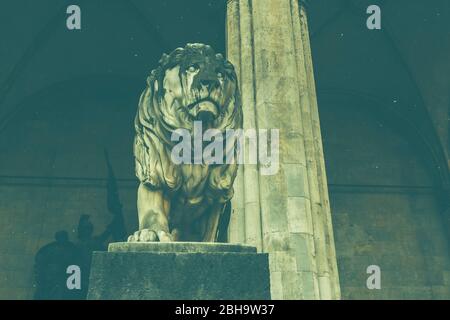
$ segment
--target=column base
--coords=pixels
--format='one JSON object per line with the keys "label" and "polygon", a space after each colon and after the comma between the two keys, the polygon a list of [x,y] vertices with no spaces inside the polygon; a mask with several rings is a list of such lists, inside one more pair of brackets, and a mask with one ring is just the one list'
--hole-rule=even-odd
{"label": "column base", "polygon": [[268,255],[264,253],[260,254],[256,253],[256,248],[247,245],[215,243],[174,242],[170,243],[113,243],[109,245],[108,252],[93,252],[88,295],[88,300],[216,300],[237,300],[241,299],[256,300],[270,300],[270,288]]}

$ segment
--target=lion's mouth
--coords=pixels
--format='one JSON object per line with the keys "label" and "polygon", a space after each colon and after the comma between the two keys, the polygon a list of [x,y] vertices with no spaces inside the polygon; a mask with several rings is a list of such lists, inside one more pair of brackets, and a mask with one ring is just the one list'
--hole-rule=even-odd
{"label": "lion's mouth", "polygon": [[218,117],[219,113],[219,107],[216,102],[210,99],[202,99],[204,100],[197,101],[189,105],[187,108],[190,115],[194,120],[205,122],[212,122]]}

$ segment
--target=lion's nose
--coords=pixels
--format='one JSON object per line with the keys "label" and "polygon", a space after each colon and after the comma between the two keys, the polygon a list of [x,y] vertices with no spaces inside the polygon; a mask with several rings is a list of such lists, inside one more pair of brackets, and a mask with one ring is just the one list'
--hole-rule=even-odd
{"label": "lion's nose", "polygon": [[220,84],[218,80],[216,79],[202,79],[201,81],[200,79],[200,84],[205,87],[210,88],[210,89],[216,87]]}

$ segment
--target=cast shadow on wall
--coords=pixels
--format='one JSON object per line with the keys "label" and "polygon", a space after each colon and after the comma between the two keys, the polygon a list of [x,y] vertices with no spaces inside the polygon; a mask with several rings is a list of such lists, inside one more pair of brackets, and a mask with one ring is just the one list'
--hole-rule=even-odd
{"label": "cast shadow on wall", "polygon": [[[109,240],[116,242],[124,241],[126,237],[126,233],[123,216],[122,205],[119,199],[117,185],[107,151],[105,149],[105,156],[108,168],[107,193],[107,204],[108,210],[113,216],[112,220],[101,234],[94,236],[94,226],[90,220],[90,216],[85,214],[80,215],[77,231],[77,239],[74,243],[70,241],[67,231],[62,230],[55,233],[55,240],[39,249],[35,256],[34,273],[34,278],[36,290],[34,294],[34,300],[79,300],[86,299],[89,280],[92,253],[95,251],[103,251],[107,250]],[[80,279],[74,279],[74,283],[70,284],[71,271],[74,267],[78,270]]]}
{"label": "cast shadow on wall", "polygon": [[[35,257],[34,275],[36,290],[34,296],[34,300],[80,300],[86,298],[88,286],[92,253],[95,251],[106,251],[110,239],[115,242],[124,240],[124,236],[119,236],[123,229],[123,224],[119,216],[114,216],[112,221],[100,235],[94,235],[94,227],[90,220],[88,215],[84,214],[80,216],[77,238],[75,242],[70,241],[67,231],[62,230],[55,233],[55,240],[39,249]],[[80,282],[80,286],[68,286],[68,280],[71,275],[69,266],[75,266],[79,268],[81,277]]]}

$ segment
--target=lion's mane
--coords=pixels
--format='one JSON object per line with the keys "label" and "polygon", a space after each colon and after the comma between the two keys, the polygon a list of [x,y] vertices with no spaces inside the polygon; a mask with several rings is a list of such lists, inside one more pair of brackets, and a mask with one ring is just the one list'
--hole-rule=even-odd
{"label": "lion's mane", "polygon": [[[186,170],[186,164],[176,165],[171,158],[171,150],[174,144],[171,137],[173,131],[180,128],[192,130],[192,120],[180,109],[172,110],[162,102],[165,92],[162,85],[167,71],[183,64],[189,55],[196,54],[207,54],[213,56],[217,62],[222,63],[229,81],[234,81],[235,89],[230,96],[224,97],[225,105],[216,122],[215,128],[223,132],[228,129],[237,129],[242,128],[242,110],[236,75],[232,64],[225,60],[222,55],[213,53],[212,48],[202,44],[189,44],[184,48],[178,48],[168,55],[164,54],[159,62],[159,66],[153,70],[147,80],[147,86],[140,98],[138,109],[135,119],[135,133],[134,150],[136,175],[141,182],[153,189],[167,191],[171,194],[179,193],[187,202],[198,203],[205,199],[225,203],[233,196],[233,184],[237,171],[237,164],[210,165],[207,174],[202,177],[195,177],[195,170]],[[190,97],[186,97],[187,102]]]}

